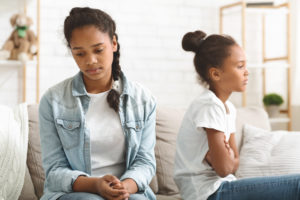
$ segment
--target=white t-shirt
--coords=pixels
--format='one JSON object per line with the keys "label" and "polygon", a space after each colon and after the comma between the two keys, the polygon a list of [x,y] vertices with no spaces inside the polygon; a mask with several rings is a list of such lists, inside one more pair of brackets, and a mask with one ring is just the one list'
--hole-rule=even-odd
{"label": "white t-shirt", "polygon": [[226,104],[230,112],[227,115],[225,106],[219,98],[210,90],[207,90],[192,102],[185,115],[177,138],[177,143],[174,170],[174,179],[180,190],[182,198],[186,200],[205,200],[219,188],[220,184],[224,181],[229,181],[236,180],[235,176],[231,174],[226,177],[222,178],[216,174],[216,173],[212,168],[205,160],[205,156],[209,149],[207,136],[204,128],[209,128],[218,130],[224,132],[227,141],[229,140],[230,134],[235,132],[235,123],[236,111],[232,103],[226,100]]}
{"label": "white t-shirt", "polygon": [[125,169],[125,136],[122,129],[121,122],[119,116],[108,104],[106,99],[109,91],[97,94],[88,94],[90,101],[88,110],[86,115],[86,119],[87,125],[90,131],[91,153],[91,165],[92,171],[90,175],[100,177],[109,174],[119,177],[124,173]]}

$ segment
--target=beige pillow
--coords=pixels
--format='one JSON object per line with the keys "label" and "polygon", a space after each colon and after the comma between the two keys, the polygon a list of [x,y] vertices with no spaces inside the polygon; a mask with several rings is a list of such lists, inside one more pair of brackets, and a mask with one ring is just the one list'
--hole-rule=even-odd
{"label": "beige pillow", "polygon": [[19,200],[36,200],[38,199],[35,193],[35,191],[29,172],[28,167],[26,167],[24,183],[21,193],[18,199]]}
{"label": "beige pillow", "polygon": [[243,127],[245,123],[267,130],[271,130],[270,124],[268,118],[268,116],[264,109],[263,109],[259,107],[245,107],[237,109],[236,126],[236,131],[235,136],[238,149],[240,150],[240,149],[242,145],[243,131]]}
{"label": "beige pillow", "polygon": [[299,143],[300,139],[300,132],[276,131],[268,131],[254,127],[255,126],[245,125],[244,128],[244,132],[243,145],[240,154],[240,164],[236,174],[237,178],[242,178],[262,176],[284,175],[285,174],[300,173],[300,147]]}
{"label": "beige pillow", "polygon": [[43,188],[44,184],[45,176],[42,165],[41,152],[40,137],[39,133],[38,114],[38,106],[37,104],[35,105],[28,105],[29,130],[28,147],[27,160],[27,164],[35,190],[37,197],[39,198],[42,196],[43,192]]}
{"label": "beige pillow", "polygon": [[157,107],[156,128],[156,141],[155,152],[157,168],[157,173],[156,171],[158,186],[158,194],[172,195],[180,193],[173,179],[173,171],[174,161],[176,149],[176,141],[178,132],[183,118],[184,112],[183,110],[167,108],[161,107]]}

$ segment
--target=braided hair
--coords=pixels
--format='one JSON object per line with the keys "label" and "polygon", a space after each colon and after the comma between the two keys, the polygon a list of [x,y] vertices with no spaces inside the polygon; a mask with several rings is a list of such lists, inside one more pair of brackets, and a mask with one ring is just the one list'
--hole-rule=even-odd
{"label": "braided hair", "polygon": [[[89,25],[92,25],[98,28],[102,32],[108,34],[112,41],[114,36],[115,36],[117,43],[117,51],[113,53],[112,72],[112,77],[114,81],[118,81],[121,73],[121,68],[119,63],[120,53],[120,46],[118,42],[118,38],[116,32],[116,25],[113,19],[106,13],[98,9],[94,9],[87,7],[79,8],[81,7],[75,7],[70,11],[69,16],[67,16],[64,22],[64,33],[67,43],[68,47],[70,47],[70,42],[72,33],[74,29]],[[112,88],[109,92],[107,96],[107,101],[110,107],[114,109],[117,113],[119,110],[119,102],[120,94],[116,89]]]}

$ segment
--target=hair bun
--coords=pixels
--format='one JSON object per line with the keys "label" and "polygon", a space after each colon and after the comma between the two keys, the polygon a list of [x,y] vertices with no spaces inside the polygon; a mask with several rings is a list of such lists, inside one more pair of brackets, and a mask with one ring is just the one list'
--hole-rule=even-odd
{"label": "hair bun", "polygon": [[189,32],[184,35],[182,41],[182,48],[186,51],[192,51],[196,53],[198,50],[202,42],[206,35],[204,32],[199,30],[200,31]]}

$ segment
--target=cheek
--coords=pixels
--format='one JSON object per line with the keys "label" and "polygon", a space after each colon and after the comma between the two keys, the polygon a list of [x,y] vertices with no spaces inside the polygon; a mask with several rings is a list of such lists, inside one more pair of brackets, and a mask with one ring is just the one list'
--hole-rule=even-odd
{"label": "cheek", "polygon": [[102,57],[101,55],[99,59],[103,62],[104,62],[108,65],[111,65],[113,61],[113,52],[111,51],[107,51]]}
{"label": "cheek", "polygon": [[75,61],[79,67],[83,64],[83,59],[73,56],[73,57]]}
{"label": "cheek", "polygon": [[85,62],[84,58],[78,57],[77,56],[73,56],[73,58],[75,62],[80,69],[85,67],[86,61]]}

